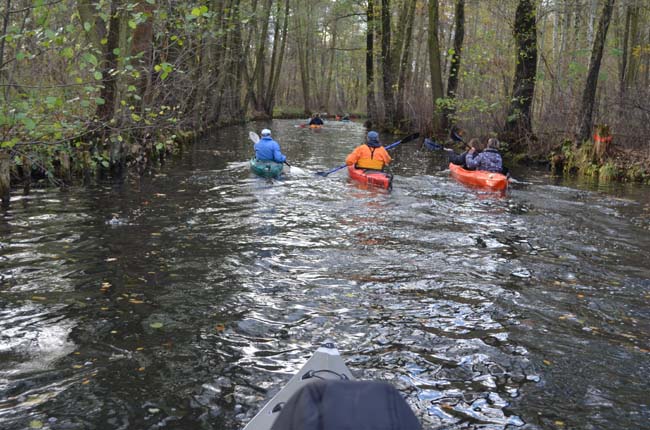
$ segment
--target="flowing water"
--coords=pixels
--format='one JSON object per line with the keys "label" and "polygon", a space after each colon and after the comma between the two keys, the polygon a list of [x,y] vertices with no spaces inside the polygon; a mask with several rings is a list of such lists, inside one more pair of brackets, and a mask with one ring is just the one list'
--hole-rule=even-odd
{"label": "flowing water", "polygon": [[303,363],[322,340],[333,339],[356,378],[387,380],[401,391],[426,429],[650,429],[650,340],[650,200],[647,186],[618,186],[602,189],[587,184],[555,182],[543,172],[515,171],[518,181],[505,196],[471,190],[449,178],[442,155],[423,151],[418,140],[394,149],[394,191],[386,192],[349,183],[345,169],[324,178],[313,174],[337,166],[364,136],[364,129],[356,123],[329,123],[320,131],[297,128],[291,120],[256,125],[257,130],[269,126],[296,169],[282,180],[266,180],[251,176],[246,161],[252,151],[247,128],[234,127],[217,132],[150,174],[86,188],[36,190],[28,195],[14,193],[10,208],[0,215],[0,428],[103,429],[240,429]]}

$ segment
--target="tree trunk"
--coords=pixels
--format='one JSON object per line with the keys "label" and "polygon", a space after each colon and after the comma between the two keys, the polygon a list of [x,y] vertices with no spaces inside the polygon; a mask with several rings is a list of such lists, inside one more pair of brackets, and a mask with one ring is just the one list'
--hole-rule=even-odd
{"label": "tree trunk", "polygon": [[[141,1],[135,6],[134,13],[143,13],[147,20],[138,24],[133,32],[131,47],[131,54],[134,59],[134,66],[140,73],[140,77],[137,83],[139,96],[141,97],[141,103],[142,107],[148,106],[151,102],[151,87],[152,83],[151,74],[153,66],[152,50],[153,38],[153,32],[154,6],[145,1]],[[137,57],[139,53],[141,56]]]}
{"label": "tree trunk", "polygon": [[102,83],[103,87],[100,92],[100,96],[104,102],[97,106],[96,114],[99,120],[106,123],[112,119],[114,114],[117,83],[117,74],[111,73],[117,69],[117,58],[115,51],[119,46],[120,13],[118,6],[119,0],[112,0],[110,6],[110,16],[108,34],[103,56],[102,66]]}
{"label": "tree trunk", "polygon": [[375,9],[374,0],[368,0],[367,11],[366,57],[366,102],[368,119],[371,123],[376,122],[377,118],[374,84],[374,47],[375,25]]}
{"label": "tree trunk", "polygon": [[394,69],[391,48],[391,19],[390,0],[382,0],[381,15],[381,39],[382,73],[383,95],[385,111],[384,118],[384,128],[393,129],[395,124],[395,106],[393,85],[394,83],[394,77],[393,73]]}
{"label": "tree trunk", "polygon": [[[285,5],[283,21],[281,31],[279,19],[280,19],[281,3],[278,2],[278,6],[276,19],[277,19],[275,30],[274,44],[272,57],[271,68],[269,74],[269,82],[264,102],[265,113],[270,117],[272,117],[276,94],[283,63],[287,39],[290,4],[289,0],[285,0]],[[281,39],[279,49],[276,42],[280,37]]]}
{"label": "tree trunk", "polygon": [[256,55],[255,72],[254,70],[253,78],[256,84],[256,96],[254,100],[254,106],[256,111],[264,111],[264,85],[266,84],[265,80],[266,42],[268,38],[268,31],[272,4],[272,0],[266,0],[264,7],[262,19],[262,25],[258,40],[258,49]]}
{"label": "tree trunk", "polygon": [[590,61],[588,74],[583,93],[579,117],[578,116],[579,123],[576,137],[578,146],[589,139],[593,125],[593,112],[599,72],[606,38],[615,0],[605,0],[605,2],[595,38]]}
{"label": "tree trunk", "polygon": [[516,11],[514,33],[517,49],[517,58],[512,97],[504,130],[506,139],[516,142],[520,142],[532,136],[531,108],[534,96],[537,61],[537,40],[535,0],[520,0]]}
{"label": "tree trunk", "polygon": [[400,40],[401,40],[399,53],[397,57],[400,59],[399,68],[396,73],[398,77],[396,104],[396,124],[400,130],[407,126],[408,119],[405,114],[405,104],[407,88],[406,87],[407,81],[411,68],[411,47],[413,36],[413,28],[416,6],[416,0],[407,0],[404,5],[405,11],[403,21],[401,18],[399,23],[403,23]]}
{"label": "tree trunk", "polygon": [[447,97],[450,103],[445,108],[443,112],[442,125],[442,129],[449,129],[453,122],[453,116],[455,112],[455,108],[452,103],[455,98],[458,85],[458,77],[461,61],[461,57],[464,35],[464,8],[465,0],[457,0],[455,10],[455,29],[453,49],[451,57],[447,88]]}
{"label": "tree trunk", "polygon": [[441,132],[441,120],[437,103],[438,100],[444,98],[443,91],[441,66],[440,59],[440,52],[438,36],[439,14],[438,0],[429,0],[429,7],[428,11],[429,25],[428,45],[429,49],[429,60],[431,80],[432,96],[432,101],[434,110],[433,119],[433,131],[436,135]]}

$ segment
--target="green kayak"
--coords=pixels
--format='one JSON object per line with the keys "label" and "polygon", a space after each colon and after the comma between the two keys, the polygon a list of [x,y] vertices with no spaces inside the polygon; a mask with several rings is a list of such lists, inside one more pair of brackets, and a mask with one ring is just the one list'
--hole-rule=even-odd
{"label": "green kayak", "polygon": [[332,341],[325,341],[316,351],[312,356],[294,376],[289,381],[258,413],[245,427],[244,430],[270,430],[272,426],[283,406],[293,394],[306,384],[316,381],[325,379],[344,380],[352,380],[353,376],[345,364]]}
{"label": "green kayak", "polygon": [[250,161],[250,167],[252,172],[259,176],[267,178],[275,178],[279,176],[282,172],[284,164],[271,161],[263,161],[252,158]]}

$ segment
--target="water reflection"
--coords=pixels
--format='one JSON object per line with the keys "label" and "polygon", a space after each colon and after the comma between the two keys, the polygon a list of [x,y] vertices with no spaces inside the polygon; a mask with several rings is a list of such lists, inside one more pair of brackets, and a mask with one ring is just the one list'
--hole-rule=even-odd
{"label": "water reflection", "polygon": [[184,156],[147,176],[85,189],[38,191],[29,196],[13,196],[12,208],[0,218],[0,329],[0,428],[25,429],[35,420],[50,428],[241,428],[304,362],[321,340],[333,338],[356,378],[388,380],[400,389],[426,428],[500,429],[513,428],[643,428],[650,415],[647,399],[648,343],[650,285],[646,253],[650,246],[646,195],[635,190],[617,190],[615,195],[555,184],[546,177],[515,172],[529,184],[517,184],[504,196],[481,193],[458,184],[446,174],[444,158],[419,150],[419,142],[407,142],[394,150],[394,191],[367,189],[349,181],[345,169],[323,178],[313,174],[340,165],[349,151],[364,140],[365,130],[355,123],[329,123],[319,132],[294,127],[295,121],[276,121],[255,126],[256,131],[269,126],[296,169],[279,180],[256,179],[247,169],[252,148],[246,127],[223,130],[190,148]]}

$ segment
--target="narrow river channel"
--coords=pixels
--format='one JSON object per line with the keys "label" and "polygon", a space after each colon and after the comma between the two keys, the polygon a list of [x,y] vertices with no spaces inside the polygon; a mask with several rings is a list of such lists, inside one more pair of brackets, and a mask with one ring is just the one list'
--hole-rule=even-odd
{"label": "narrow river channel", "polygon": [[[296,121],[278,120],[271,123],[221,129],[147,175],[83,188],[34,190],[30,195],[14,192],[10,208],[0,213],[0,429],[240,429],[307,359],[322,340],[333,339],[356,378],[388,381],[400,390],[426,429],[650,429],[650,188],[635,185],[603,187],[555,180],[543,172],[514,171],[518,182],[503,197],[469,189],[449,178],[442,155],[420,149],[420,141],[405,143],[394,150],[394,189],[390,192],[364,188],[348,181],[345,169],[323,179],[313,173],[340,165],[349,151],[364,140],[365,129],[356,123],[329,123],[321,130],[298,129]],[[269,126],[296,169],[282,180],[269,181],[252,176],[246,162],[253,150],[247,132]],[[399,138],[381,136],[385,145]]]}

